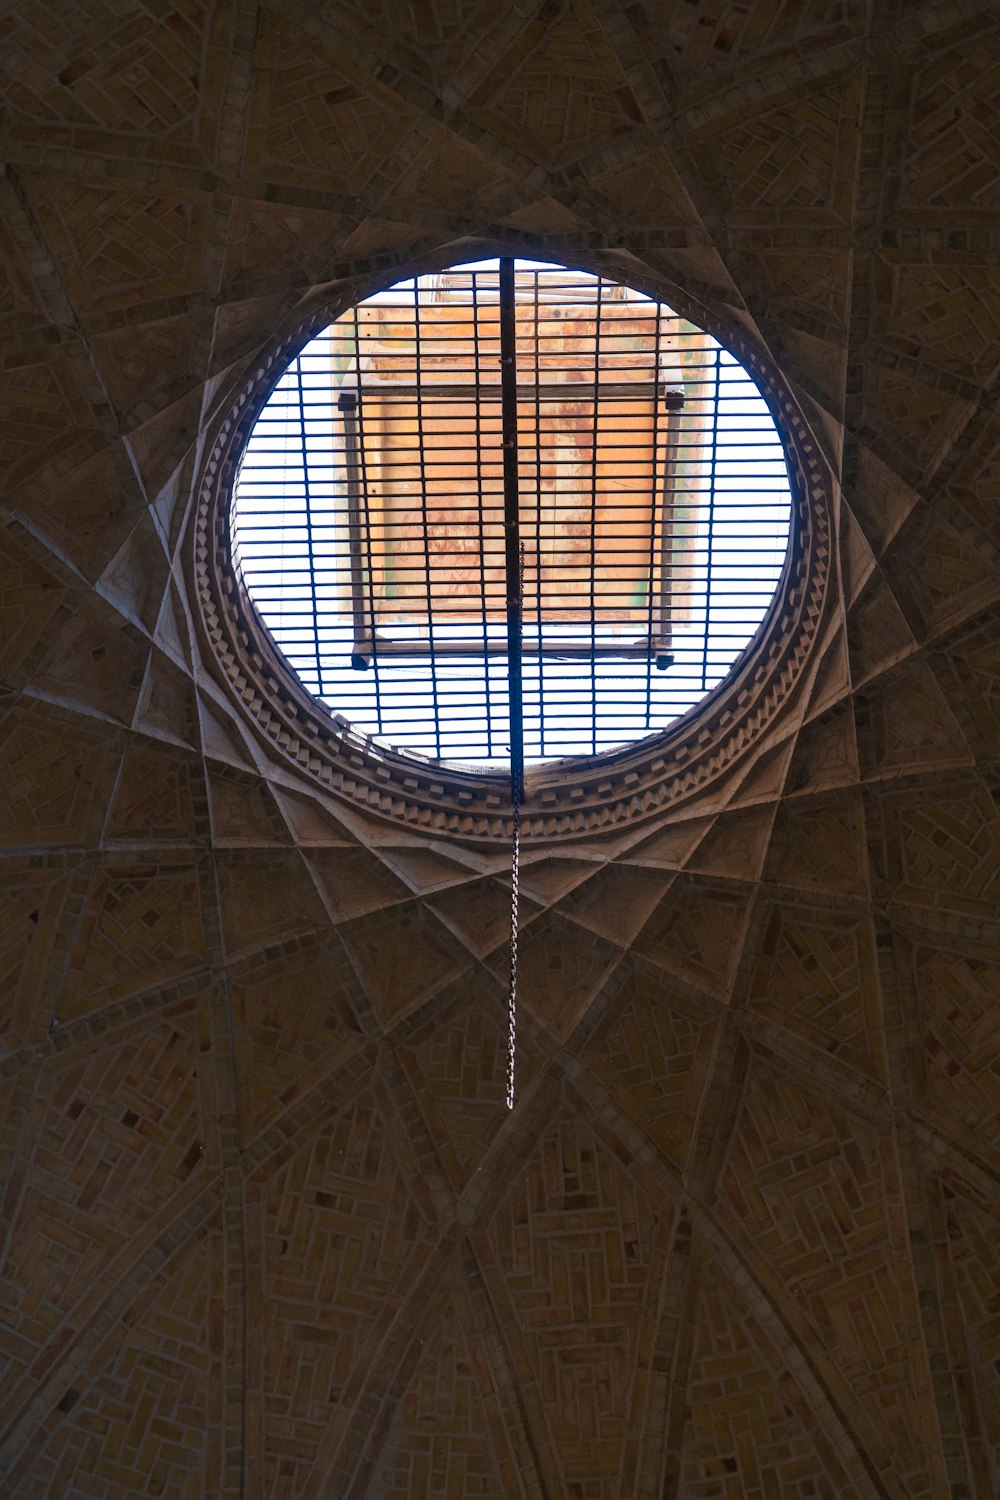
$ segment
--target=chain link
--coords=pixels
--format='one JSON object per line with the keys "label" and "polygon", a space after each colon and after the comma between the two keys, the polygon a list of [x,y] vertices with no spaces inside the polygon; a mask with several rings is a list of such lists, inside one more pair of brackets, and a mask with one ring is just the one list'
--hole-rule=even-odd
{"label": "chain link", "polygon": [[[514,1108],[516,1045],[516,1024],[519,906],[520,810],[524,794],[523,771],[523,745],[515,757],[512,743],[511,784],[512,816],[511,917],[510,959],[508,998],[507,1078],[506,1103],[509,1110]],[[519,544],[517,606],[519,614],[523,599],[525,558],[524,541]]]}
{"label": "chain link", "polygon": [[516,1011],[517,989],[519,877],[520,829],[520,799],[514,794],[513,809],[510,962],[508,996],[507,1078],[506,1101],[508,1109],[514,1108],[516,1041]]}

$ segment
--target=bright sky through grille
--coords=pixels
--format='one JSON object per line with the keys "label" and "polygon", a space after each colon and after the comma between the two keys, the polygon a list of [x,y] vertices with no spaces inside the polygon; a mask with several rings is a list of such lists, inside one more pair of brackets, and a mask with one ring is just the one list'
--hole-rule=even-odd
{"label": "bright sky through grille", "polygon": [[[506,767],[509,749],[497,262],[480,262],[400,283],[353,308],[306,345],[281,378],[254,427],[243,458],[234,504],[234,549],[246,587],[276,643],[308,689],[363,733],[430,757]],[[767,406],[749,375],[711,336],[640,293],[583,272],[519,260],[516,264],[517,388],[520,535],[524,550],[523,683],[525,753],[529,761],[608,750],[663,729],[723,679],[760,624],[776,588],[787,546],[790,504],[784,452]]]}

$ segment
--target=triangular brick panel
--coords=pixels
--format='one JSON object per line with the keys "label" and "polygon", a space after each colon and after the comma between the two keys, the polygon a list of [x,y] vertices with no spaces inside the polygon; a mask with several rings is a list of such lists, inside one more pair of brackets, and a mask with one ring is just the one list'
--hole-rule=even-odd
{"label": "triangular brick panel", "polygon": [[865,827],[861,803],[857,795],[846,793],[818,800],[786,801],[776,819],[766,877],[770,881],[808,891],[819,891],[865,898],[869,889]]}
{"label": "triangular brick panel", "polygon": [[139,842],[155,846],[177,842],[208,844],[208,827],[204,805],[204,791],[201,767],[194,757],[179,757],[163,746],[136,738],[130,741],[122,761],[114,798],[108,813],[104,833],[106,843]]}
{"label": "triangular brick panel", "polygon": [[[622,1438],[629,1416],[629,1395],[640,1353],[640,1335],[653,1261],[660,1209],[587,1126],[565,1111],[550,1121],[506,1200],[500,1206],[489,1231],[497,1265],[504,1279],[549,1427],[560,1450],[573,1453],[572,1470],[564,1474],[564,1488],[576,1480],[582,1500],[597,1500],[615,1489],[622,1462]],[[578,1229],[567,1238],[558,1229],[570,1213]]]}
{"label": "triangular brick panel", "polygon": [[165,984],[204,965],[205,955],[199,874],[193,859],[159,854],[149,859],[138,855],[103,865],[94,876],[81,918],[73,937],[65,985],[59,997],[58,1017],[62,1022],[85,1015],[136,992]]}
{"label": "triangular brick panel", "polygon": [[45,1425],[51,1435],[29,1471],[29,1485],[56,1493],[62,1486],[123,1500],[155,1485],[163,1493],[204,1494],[219,1485],[222,1457],[217,1436],[221,1419],[224,1312],[221,1225],[217,1220],[192,1239],[158,1276],[129,1313],[104,1367],[83,1377],[70,1368],[61,1398]]}
{"label": "triangular brick panel", "polygon": [[[397,1039],[401,1062],[411,1082],[435,1139],[446,1172],[456,1194],[462,1190],[483,1163],[484,1154],[508,1118],[505,1100],[507,1077],[507,1018],[497,994],[499,986],[487,987],[481,977],[470,975],[455,982],[454,997],[443,1011],[436,1011]],[[537,1072],[537,1057],[524,1036],[518,1039],[516,1062],[516,1088],[522,1094]]]}
{"label": "triangular brick panel", "polygon": [[494,1449],[496,1416],[492,1390],[482,1391],[480,1383],[481,1360],[471,1351],[454,1300],[449,1297],[441,1309],[423,1346],[413,1378],[401,1398],[390,1441],[378,1462],[377,1493],[387,1500],[408,1500],[418,1493],[430,1500],[445,1500],[454,1495],[476,1496],[478,1500],[504,1500],[508,1492],[505,1475],[506,1444],[499,1459]]}
{"label": "triangular brick panel", "polygon": [[750,1009],[863,1074],[883,1083],[882,1026],[873,935],[869,918],[853,913],[818,912],[811,906],[784,902],[774,905],[763,932],[748,995]]}
{"label": "triangular brick panel", "polygon": [[672,886],[634,943],[635,950],[670,974],[719,999],[727,998],[743,937],[748,908],[748,896],[742,891],[703,883],[696,877],[684,877]]}
{"label": "triangular brick panel", "polygon": [[[554,913],[545,913],[520,931],[518,945],[518,999],[553,1037],[564,1040],[599,993],[619,962],[621,950],[593,932],[561,918]],[[504,979],[508,971],[508,954],[502,950],[490,959],[490,965],[499,978]]]}
{"label": "triangular brick panel", "polygon": [[711,1011],[673,990],[668,983],[633,971],[627,975],[586,1051],[586,1059],[625,1115],[639,1123],[679,1169],[684,1168],[692,1144],[697,1116],[707,1084],[719,1020]]}
{"label": "triangular brick panel", "polygon": [[897,1263],[893,1248],[896,1226],[892,1206],[900,1189],[894,1157],[884,1130],[821,1097],[816,1088],[761,1057],[753,1063],[749,1089],[718,1190],[719,1200],[741,1225],[757,1257],[814,1328],[851,1393],[865,1392],[864,1410],[891,1455],[898,1482],[911,1492],[927,1482],[927,1463],[906,1332],[916,1294],[906,1267]]}
{"label": "triangular brick panel", "polygon": [[[680,1455],[668,1455],[668,1468],[681,1476],[678,1494],[725,1493],[718,1485],[722,1478],[733,1494],[789,1497],[808,1494],[820,1500],[860,1497],[858,1490],[840,1475],[832,1480],[829,1444],[812,1419],[807,1399],[797,1385],[795,1372],[773,1347],[759,1321],[718,1265],[708,1260],[701,1272],[686,1395],[688,1414]],[[755,1432],[767,1438],[759,1443],[748,1436]]]}
{"label": "triangular brick panel", "polygon": [[270,849],[224,851],[215,856],[224,935],[230,956],[234,957],[249,950],[329,927],[329,919],[303,860],[297,853]]}
{"label": "triangular brick panel", "polygon": [[417,903],[401,904],[347,924],[339,928],[346,948],[351,953],[381,1023],[388,1028],[421,1005],[459,975],[470,963],[469,957],[454,937],[432,913]]}
{"label": "triangular brick panel", "polygon": [[239,1082],[238,1099],[244,1139],[249,1141],[292,1106],[296,1100],[358,1049],[364,1034],[359,1014],[365,1007],[345,954],[335,940],[308,940],[268,958],[236,965],[228,972],[234,1019],[234,1042]]}
{"label": "triangular brick panel", "polygon": [[427,1224],[411,1189],[413,1163],[397,1154],[395,1122],[387,1118],[377,1097],[366,1091],[354,1103],[320,1122],[260,1184],[260,1281],[253,1313],[262,1331],[260,1378],[265,1422],[286,1426],[292,1440],[291,1451],[264,1456],[265,1478],[272,1491],[301,1492],[311,1473],[318,1433],[335,1438],[345,1432],[368,1364],[366,1349],[382,1339],[420,1273],[429,1248]]}
{"label": "triangular brick panel", "polygon": [[54,845],[82,845],[97,841],[125,736],[120,731],[99,721],[79,726],[71,716],[44,703],[21,698],[0,716],[0,844],[9,848]]}
{"label": "triangular brick panel", "polygon": [[[101,1049],[76,1048],[49,1062],[40,1080],[28,1165],[16,1204],[5,1268],[3,1299],[8,1322],[32,1343],[46,1344],[58,1331],[79,1300],[93,1295],[93,1262],[109,1267],[117,1257],[134,1258],[150,1220],[173,1198],[190,1198],[192,1177],[202,1168],[205,1136],[199,1101],[198,1072],[201,1067],[197,1013],[189,1004],[126,1036],[109,1039]],[[8,1415],[11,1403],[24,1398],[15,1379],[9,1379],[2,1399]],[[104,1188],[109,1181],[120,1184],[120,1195],[110,1199]],[[22,1362],[21,1380],[29,1379],[27,1362]]]}

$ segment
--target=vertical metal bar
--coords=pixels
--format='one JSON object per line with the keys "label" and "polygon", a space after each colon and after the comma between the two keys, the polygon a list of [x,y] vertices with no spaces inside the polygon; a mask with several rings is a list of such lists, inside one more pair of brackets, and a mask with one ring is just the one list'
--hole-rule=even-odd
{"label": "vertical metal bar", "polygon": [[534,426],[535,448],[535,520],[535,571],[536,621],[538,648],[536,657],[538,708],[540,745],[539,754],[545,756],[545,710],[543,634],[542,579],[543,558],[542,547],[542,426],[541,399],[541,355],[540,278],[544,273],[536,269],[533,273],[534,281]]}
{"label": "vertical metal bar", "polygon": [[596,754],[597,750],[596,585],[596,553],[598,486],[599,399],[599,378],[603,283],[603,277],[597,278],[594,336],[592,449],[591,488],[590,566],[589,570],[590,584],[589,610],[591,639],[591,751]]}
{"label": "vertical metal bar", "polygon": [[706,574],[705,612],[703,632],[702,671],[702,690],[706,691],[707,679],[707,662],[711,619],[712,597],[712,581],[715,505],[718,455],[718,431],[721,376],[721,348],[716,344],[714,356],[714,387],[712,405],[711,453],[710,466]]}
{"label": "vertical metal bar", "polygon": [[482,607],[484,698],[486,716],[487,754],[492,758],[493,751],[491,663],[488,634],[488,605],[486,587],[486,536],[484,510],[485,502],[483,471],[484,440],[482,400],[483,378],[480,327],[479,273],[473,270],[470,274],[471,288],[471,312],[473,333],[476,451],[477,460],[475,466],[478,509],[480,590]]}
{"label": "vertical metal bar", "polygon": [[349,562],[353,640],[351,658],[354,669],[362,670],[370,664],[373,631],[366,635],[367,616],[362,553],[362,530],[360,514],[361,485],[360,480],[360,447],[358,439],[358,405],[357,392],[341,391],[336,404],[343,417],[346,491],[347,495]]}
{"label": "vertical metal bar", "polygon": [[[365,411],[361,400],[362,374],[359,322],[357,308],[353,312],[354,359],[357,387],[357,451],[367,568],[368,635],[371,646],[371,665],[374,686],[377,728],[380,734],[383,730],[383,713],[377,637],[377,613],[374,591],[374,567],[370,499],[366,455],[365,426]],[[383,556],[386,549],[383,531]],[[386,505],[383,498],[383,512]]]}
{"label": "vertical metal bar", "polygon": [[301,355],[295,360],[297,383],[297,392],[302,463],[309,583],[312,608],[312,631],[316,665],[317,687],[318,696],[322,697],[324,693],[319,631],[319,613],[316,589],[315,560],[309,466],[309,446],[307,442],[305,405],[303,388]]}
{"label": "vertical metal bar", "polygon": [[674,572],[676,508],[675,498],[676,484],[678,424],[675,407],[668,406],[664,429],[664,463],[661,506],[662,510],[662,524],[660,544],[660,581],[655,632],[651,644],[651,653],[655,658],[657,668],[662,670],[671,664],[669,654],[672,643],[673,602],[675,590]]}
{"label": "vertical metal bar", "polygon": [[645,728],[652,728],[652,668],[655,651],[654,640],[654,596],[657,592],[656,579],[656,531],[661,509],[657,504],[658,481],[660,374],[663,306],[656,303],[653,363],[653,426],[651,441],[650,525],[647,639],[645,710]]}
{"label": "vertical metal bar", "polygon": [[420,278],[413,279],[414,334],[414,346],[418,456],[425,581],[427,604],[428,645],[434,722],[435,749],[437,757],[441,757],[441,720],[439,704],[434,636],[430,534],[428,514],[427,476],[423,392],[423,372],[420,313]]}
{"label": "vertical metal bar", "polygon": [[522,687],[522,609],[521,552],[519,522],[515,300],[514,260],[503,256],[500,260],[500,338],[506,593],[512,804],[517,809],[523,798],[524,761]]}

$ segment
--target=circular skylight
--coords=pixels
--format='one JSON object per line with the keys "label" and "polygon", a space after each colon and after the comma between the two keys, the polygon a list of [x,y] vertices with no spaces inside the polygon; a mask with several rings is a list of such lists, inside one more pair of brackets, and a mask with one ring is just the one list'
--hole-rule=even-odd
{"label": "circular skylight", "polygon": [[[308,342],[280,376],[252,431],[242,459],[231,514],[233,550],[245,587],[273,640],[308,691],[362,734],[422,757],[501,769],[510,760],[509,621],[512,596],[519,594],[524,753],[528,762],[605,752],[666,729],[723,681],[760,626],[779,582],[788,542],[791,507],[784,448],[766,403],[752,377],[711,335],[642,293],[589,273],[525,260],[514,261],[512,359],[502,372],[498,261],[486,260],[405,280],[357,304]],[[504,443],[508,449],[505,512]]]}

